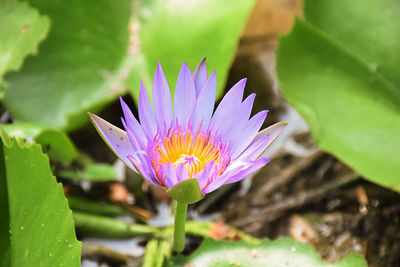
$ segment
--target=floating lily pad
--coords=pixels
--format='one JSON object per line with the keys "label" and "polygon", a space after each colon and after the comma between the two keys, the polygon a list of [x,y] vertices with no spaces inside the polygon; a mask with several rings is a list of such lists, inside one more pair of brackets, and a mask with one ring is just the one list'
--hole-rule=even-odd
{"label": "floating lily pad", "polygon": [[284,238],[274,241],[264,240],[257,245],[250,245],[244,242],[224,241],[218,241],[211,239],[205,239],[198,249],[189,257],[185,257],[180,255],[176,256],[171,260],[167,261],[164,266],[169,267],[182,267],[186,266],[197,267],[203,266],[212,267],[250,266],[253,267],[292,267],[296,266],[321,267],[325,266],[338,267],[365,267],[368,265],[361,255],[351,254],[339,262],[332,264],[322,261],[312,246],[298,243],[289,238]]}
{"label": "floating lily pad", "polygon": [[[140,38],[141,57],[136,62],[145,67],[147,75],[134,68],[128,81],[128,85],[137,100],[138,97],[139,80],[144,80],[145,85],[150,85],[158,61],[161,62],[171,90],[174,91],[179,71],[182,65],[186,61],[193,72],[202,57],[207,57],[207,63],[209,71],[216,70],[218,81],[217,95],[220,95],[223,91],[229,70],[234,58],[239,39],[251,10],[254,4],[255,0],[239,0],[235,1],[223,0],[180,0],[168,1],[157,0],[153,1],[142,1],[139,12]],[[205,12],[210,9],[213,12]]]}
{"label": "floating lily pad", "polygon": [[[285,97],[300,113],[306,120],[317,143],[324,150],[336,156],[372,182],[400,191],[400,166],[399,162],[400,140],[400,88],[395,87],[398,81],[391,79],[394,70],[400,78],[400,69],[391,67],[392,63],[385,60],[389,57],[400,63],[400,52],[394,53],[383,44],[387,41],[396,47],[400,47],[400,40],[398,36],[398,22],[392,19],[380,21],[379,17],[387,11],[379,3],[375,9],[363,1],[354,1],[354,5],[362,10],[355,11],[342,1],[321,1],[332,5],[321,6],[315,0],[306,5],[306,15],[314,14],[311,21],[317,23],[317,27],[298,19],[291,34],[281,39],[277,59],[277,69],[280,86]],[[382,31],[389,31],[384,36],[385,40],[368,42],[368,24],[364,23],[367,17],[374,18],[373,27],[382,27]],[[382,1],[394,12],[400,4],[394,1]],[[372,45],[376,48],[376,53],[389,53],[384,56],[372,55],[363,52],[370,50]],[[325,23],[319,28],[322,20],[320,16],[330,20],[333,28],[327,29]],[[371,63],[375,60],[382,65],[381,72]],[[315,8],[312,3],[318,4]],[[319,15],[313,13],[319,11]],[[346,19],[341,20],[344,15]]]}
{"label": "floating lily pad", "polygon": [[[344,0],[306,0],[304,3],[304,10],[306,21],[328,35],[333,40],[343,48],[350,51],[355,56],[361,60],[371,69],[381,74],[389,81],[399,89],[400,87],[399,63],[400,57],[400,29],[399,24],[400,6],[400,2],[396,0],[388,0],[372,1],[354,0],[350,1]],[[351,20],[352,24],[347,22]]]}
{"label": "floating lily pad", "polygon": [[[139,81],[143,79],[148,88],[151,83],[157,62],[161,60],[172,91],[181,66],[186,60],[193,70],[196,65],[204,56],[208,57],[209,70],[216,70],[219,78],[219,94],[223,90],[229,69],[234,57],[239,38],[255,0],[230,1],[226,0],[178,1],[140,1],[138,5],[131,5],[131,1],[99,0],[96,4],[86,1],[69,1],[67,5],[63,1],[29,0],[30,4],[51,19],[52,26],[47,39],[40,46],[38,56],[28,58],[20,71],[5,76],[9,87],[5,94],[4,103],[18,121],[33,122],[58,128],[71,129],[76,128],[86,121],[85,111],[96,112],[128,89],[138,100],[139,88]],[[214,10],[206,14],[205,9]]]}
{"label": "floating lily pad", "polygon": [[4,74],[9,71],[14,71],[19,69],[23,61],[27,55],[36,53],[38,45],[46,36],[50,25],[50,21],[47,17],[42,15],[35,9],[31,7],[26,3],[13,0],[0,0],[0,15],[2,27],[0,27],[0,88],[2,87],[1,82]]}
{"label": "floating lily pad", "polygon": [[30,0],[29,4],[51,19],[52,27],[46,40],[40,45],[38,56],[28,58],[19,72],[7,75],[8,88],[6,92],[4,102],[15,118],[21,121],[28,121],[60,128],[75,128],[87,120],[86,111],[95,106],[103,106],[121,93],[121,89],[114,82],[113,78],[118,72],[126,53],[129,37],[129,24],[131,5],[131,1],[125,0],[116,1],[108,0],[100,0],[95,2],[75,0],[66,2],[62,1]]}

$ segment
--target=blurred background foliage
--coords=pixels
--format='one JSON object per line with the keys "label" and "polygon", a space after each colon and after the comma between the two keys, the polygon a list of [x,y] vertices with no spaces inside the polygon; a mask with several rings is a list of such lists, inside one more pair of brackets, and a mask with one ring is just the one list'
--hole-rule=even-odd
{"label": "blurred background foliage", "polygon": [[306,0],[304,8],[306,22],[297,21],[291,34],[281,39],[278,55],[277,67],[278,77],[284,96],[302,115],[307,121],[317,142],[322,149],[334,154],[365,177],[400,192],[400,87],[399,81],[400,71],[398,67],[400,56],[400,34],[399,19],[395,15],[400,13],[400,4],[396,1],[370,1],[366,3],[362,1],[320,1]]}
{"label": "blurred background foliage", "polygon": [[[398,213],[400,201],[396,192],[400,191],[400,3],[395,0],[366,1],[324,0],[243,0],[239,1],[217,0],[186,1],[182,0],[102,0],[96,1],[26,0],[0,0],[0,157],[0,209],[5,216],[0,225],[0,266],[22,266],[32,258],[31,266],[80,266],[81,245],[74,235],[74,222],[80,238],[96,236],[103,238],[150,236],[143,262],[144,266],[161,266],[170,249],[167,241],[171,229],[155,227],[149,220],[168,197],[148,187],[118,164],[88,124],[87,112],[102,112],[107,119],[119,124],[117,97],[124,94],[133,109],[138,97],[140,80],[150,90],[156,64],[160,61],[173,92],[180,66],[186,61],[192,70],[205,55],[209,71],[216,70],[218,79],[218,97],[238,79],[249,77],[246,93],[257,92],[254,112],[267,108],[272,109],[266,124],[286,119],[290,126],[266,155],[272,159],[271,163],[238,191],[228,187],[212,195],[193,208],[194,213],[206,216],[215,205],[226,222],[257,237],[279,237],[283,231],[297,241],[312,243],[324,260],[337,261],[352,252],[363,253],[371,266],[400,266],[400,243],[391,238],[398,236]],[[194,236],[245,240],[235,245],[248,252],[253,251],[256,240],[236,229],[210,223],[191,222],[187,231]],[[287,257],[293,257],[292,264],[310,262],[316,266],[322,264],[312,248],[298,246],[302,260],[292,253],[293,241],[282,239],[276,243],[264,241],[255,250],[262,254],[271,246]],[[83,257],[107,262],[112,266],[121,266],[137,258],[83,242]],[[216,249],[226,249],[227,243],[208,241],[190,258],[176,258],[167,264],[189,264]],[[364,266],[366,262],[353,255],[340,262],[337,266]],[[310,233],[336,219],[336,227],[326,237],[322,228],[317,239]],[[128,214],[136,219],[128,225],[112,217]],[[305,240],[291,231],[292,223],[306,235]],[[219,201],[227,196],[239,206]],[[199,244],[194,237],[189,253]],[[365,178],[379,186],[360,181],[359,177]],[[73,217],[63,195],[67,195]],[[61,188],[52,175],[64,184]],[[302,218],[292,214],[303,211]],[[232,264],[221,258],[221,264]],[[324,214],[306,212],[318,210]]]}
{"label": "blurred background foliage", "polygon": [[[18,72],[10,73],[6,78],[7,82],[4,103],[18,120],[33,122],[63,129],[75,129],[87,121],[86,110],[99,110],[118,96],[129,91],[137,99],[140,79],[150,88],[155,67],[158,61],[162,62],[172,90],[177,77],[176,71],[185,60],[193,69],[204,56],[209,58],[208,63],[210,68],[217,71],[219,79],[219,96],[222,91],[229,67],[234,57],[237,44],[247,16],[254,1],[144,1],[140,5],[130,1],[113,1],[101,0],[94,5],[88,1],[74,1],[67,4],[61,1],[27,1],[31,7],[32,21],[20,22],[18,13],[8,19],[18,22],[2,34],[2,39],[7,39],[11,45],[4,48],[3,55],[14,54],[20,63],[23,57],[33,52],[24,46],[15,46],[14,39],[21,39],[25,35],[24,28],[30,35],[25,37],[35,49],[48,31],[48,35],[38,49],[37,56],[27,58],[26,62]],[[4,9],[21,9],[19,14],[24,14],[27,4],[20,4],[16,1],[2,0]],[[18,64],[10,62],[1,74],[8,70],[17,70]],[[204,5],[214,11],[204,17]]]}

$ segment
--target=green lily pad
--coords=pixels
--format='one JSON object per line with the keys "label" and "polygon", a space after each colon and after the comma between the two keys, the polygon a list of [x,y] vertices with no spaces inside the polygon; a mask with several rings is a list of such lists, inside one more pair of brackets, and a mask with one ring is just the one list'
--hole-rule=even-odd
{"label": "green lily pad", "polygon": [[35,57],[29,57],[20,71],[6,76],[8,84],[4,101],[6,106],[18,120],[34,122],[59,128],[75,128],[87,120],[85,114],[88,109],[97,106],[104,106],[123,91],[113,80],[120,67],[125,56],[129,38],[129,25],[131,2],[127,0],[116,1],[108,0],[99,0],[94,4],[90,1],[73,0],[66,3],[62,1],[30,0],[29,4],[50,18],[53,23],[47,39],[39,46],[39,55]]}
{"label": "green lily pad", "polygon": [[9,140],[0,128],[2,141],[0,145],[0,205],[3,217],[0,223],[0,266],[80,266],[81,243],[76,240],[73,220],[61,186],[51,174],[47,156],[43,154],[39,145],[20,144],[13,140]]}
{"label": "green lily pad", "polygon": [[209,71],[216,70],[218,81],[217,96],[223,92],[229,69],[234,58],[238,42],[250,12],[254,4],[255,0],[239,0],[235,1],[223,0],[179,0],[169,1],[155,0],[153,1],[142,1],[138,21],[141,28],[139,33],[141,53],[140,57],[136,59],[146,70],[147,75],[133,68],[127,83],[133,95],[138,99],[138,88],[140,80],[144,80],[145,85],[150,85],[158,61],[160,61],[172,92],[174,91],[179,71],[182,65],[186,61],[193,72],[200,59],[206,56]]}
{"label": "green lily pad", "polygon": [[[337,38],[329,32],[324,32],[309,23],[297,20],[291,35],[281,38],[277,60],[277,69],[280,86],[285,97],[300,113],[306,120],[317,143],[324,150],[336,156],[372,182],[400,191],[400,166],[399,162],[400,140],[400,90],[394,86],[395,81],[389,81],[389,72],[380,74],[376,68],[372,68],[366,55],[362,58],[353,51],[356,44],[352,43],[353,47]],[[351,18],[351,23],[347,19],[336,23],[335,28],[343,28],[342,24],[351,24],[355,31],[360,31],[359,35],[365,33],[364,27],[368,27],[353,9],[345,9],[346,18]],[[319,10],[326,16],[338,15],[340,11],[331,9],[338,8],[344,12],[344,8],[335,5],[344,1],[333,1],[335,8],[326,5],[324,11]],[[376,16],[372,13],[386,12],[384,10],[365,8],[365,17]],[[358,41],[357,46],[361,50],[372,44],[366,41]],[[389,49],[390,57],[398,57],[392,60],[400,61],[397,53],[391,54]],[[351,39],[354,33],[347,30],[347,38]],[[386,27],[389,32],[394,27]],[[381,23],[380,26],[385,27],[386,23]],[[391,33],[396,36],[396,31]],[[374,43],[377,48],[379,43]],[[398,77],[400,72],[397,67]]]}
{"label": "green lily pad", "polygon": [[[0,84],[4,74],[9,71],[14,71],[19,69],[23,61],[27,55],[36,53],[38,44],[46,37],[50,24],[49,20],[46,16],[40,15],[38,11],[30,6],[26,3],[13,0],[0,0],[0,15],[2,27],[0,27]],[[1,88],[5,85],[0,85]]]}
{"label": "green lily pad", "polygon": [[[306,0],[304,3],[304,11],[307,22],[327,34],[333,40],[342,47],[350,52],[361,60],[373,70],[383,75],[387,80],[391,82],[399,89],[400,87],[399,63],[400,57],[400,29],[399,24],[400,6],[400,2],[396,0],[388,0],[372,1],[354,0],[350,1],[342,0]],[[351,23],[347,22],[351,19]]]}
{"label": "green lily pad", "polygon": [[67,135],[64,132],[41,125],[30,123],[21,123],[17,124],[5,124],[0,126],[9,136],[22,138],[27,140],[31,142],[34,141],[39,144],[41,144],[42,148],[49,156],[53,160],[60,162],[64,165],[69,165],[73,160],[77,158],[78,152],[74,145]]}
{"label": "green lily pad", "polygon": [[191,204],[200,201],[204,196],[200,189],[199,183],[198,183],[197,179],[189,179],[181,182],[177,184],[173,187],[168,190],[167,193],[170,197],[178,201],[179,202],[186,204]]}
{"label": "green lily pad", "polygon": [[320,267],[324,266],[339,267],[365,267],[368,265],[361,255],[351,254],[339,262],[332,264],[323,262],[319,257],[312,246],[296,242],[289,238],[282,238],[275,241],[264,240],[257,245],[250,245],[244,242],[224,241],[218,241],[211,239],[205,239],[198,249],[194,253],[188,257],[184,257],[180,255],[176,256],[171,260],[167,260],[164,266],[169,267],[182,267],[186,266],[197,267],[203,266],[212,267],[250,266],[255,267],[292,267],[297,266]]}
{"label": "green lily pad", "polygon": [[[192,70],[203,57],[207,55],[209,70],[216,70],[219,80],[218,93],[222,92],[229,69],[234,57],[238,41],[249,13],[255,0],[230,1],[226,0],[178,1],[141,1],[139,5],[132,5],[130,0],[117,1],[107,0],[96,1],[96,5],[87,1],[69,1],[67,6],[63,1],[29,0],[30,4],[52,20],[52,27],[48,37],[40,46],[38,56],[28,58],[23,67],[18,73],[7,74],[8,89],[5,93],[4,102],[15,118],[21,121],[33,122],[58,128],[73,129],[88,121],[84,113],[89,110],[93,112],[97,111],[120,95],[125,93],[127,88],[137,100],[139,92],[139,81],[143,79],[148,88],[151,83],[157,62],[161,61],[172,91],[174,90],[176,79],[183,62],[187,61]],[[214,12],[203,12],[207,8]]]}

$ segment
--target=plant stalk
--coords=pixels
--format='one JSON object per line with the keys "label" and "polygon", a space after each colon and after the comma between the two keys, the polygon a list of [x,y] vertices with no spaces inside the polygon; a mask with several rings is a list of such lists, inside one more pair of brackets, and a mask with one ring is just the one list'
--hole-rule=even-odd
{"label": "plant stalk", "polygon": [[182,252],[185,246],[185,227],[186,217],[188,205],[178,201],[177,202],[175,214],[174,233],[174,235],[173,250],[178,253]]}

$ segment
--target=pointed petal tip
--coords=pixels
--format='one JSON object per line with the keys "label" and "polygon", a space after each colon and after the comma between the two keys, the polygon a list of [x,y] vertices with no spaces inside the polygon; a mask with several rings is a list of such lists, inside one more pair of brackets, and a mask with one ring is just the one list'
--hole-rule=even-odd
{"label": "pointed petal tip", "polygon": [[245,99],[249,99],[254,100],[256,96],[256,93],[252,93]]}
{"label": "pointed petal tip", "polygon": [[198,73],[203,73],[206,77],[207,75],[207,70],[206,57],[203,57],[196,67],[195,72],[194,70],[193,74],[195,77],[200,74]]}
{"label": "pointed petal tip", "polygon": [[88,112],[89,117],[90,115],[90,120],[91,122],[95,127],[97,130],[97,125],[96,121],[98,117],[99,118],[98,116],[90,112]]}
{"label": "pointed petal tip", "polygon": [[124,114],[125,118],[129,117],[130,115],[133,116],[131,113],[131,111],[129,107],[125,102],[121,96],[119,97],[121,106]]}
{"label": "pointed petal tip", "polygon": [[[265,116],[263,115],[267,116],[269,114],[270,110],[262,110],[260,111],[255,115],[260,114],[259,116]],[[254,114],[253,118],[255,116]]]}
{"label": "pointed petal tip", "polygon": [[100,117],[95,114],[94,114],[90,112],[88,112],[88,113],[90,117],[92,122],[96,124],[97,124],[97,121],[102,118],[100,118]]}
{"label": "pointed petal tip", "polygon": [[[234,90],[240,90],[238,91],[244,92],[244,88],[245,88],[247,82],[247,78],[242,78],[244,79],[239,80],[236,84],[232,86],[230,90],[229,90],[227,94],[234,88],[236,89]],[[242,94],[243,96],[243,93]]]}
{"label": "pointed petal tip", "polygon": [[119,96],[119,98],[121,105],[126,105],[126,104],[123,99],[122,96]]}
{"label": "pointed petal tip", "polygon": [[268,164],[266,163],[270,162],[270,158],[264,157],[260,157],[257,159],[260,159],[263,163],[264,164]]}
{"label": "pointed petal tip", "polygon": [[281,121],[283,122],[278,122],[276,123],[277,127],[278,125],[283,128],[287,126],[288,124],[288,122],[287,122]]}
{"label": "pointed petal tip", "polygon": [[180,72],[182,72],[182,71],[186,73],[184,74],[188,74],[192,75],[191,71],[186,61],[185,61],[182,66]]}
{"label": "pointed petal tip", "polygon": [[201,66],[206,65],[206,56],[204,56],[200,61],[198,64],[197,68],[196,69],[200,67]]}
{"label": "pointed petal tip", "polygon": [[163,71],[160,61],[158,61],[155,73],[155,77],[153,78],[156,78],[156,76],[163,74]]}
{"label": "pointed petal tip", "polygon": [[120,119],[121,117],[121,122],[125,130],[129,129],[128,128],[125,121],[124,117],[121,116]]}
{"label": "pointed petal tip", "polygon": [[143,81],[140,81],[140,85],[139,96],[139,98],[141,94],[146,93],[147,93],[147,91],[144,85]]}
{"label": "pointed petal tip", "polygon": [[110,148],[128,167],[132,168],[132,164],[130,162],[126,157],[127,153],[132,149],[129,139],[126,132],[119,128],[111,124],[100,117],[96,115],[89,112],[91,119],[92,123],[96,130],[104,141]]}
{"label": "pointed petal tip", "polygon": [[288,124],[287,122],[278,122],[276,123],[272,125],[271,125],[263,130],[264,131],[276,131],[276,135],[273,140],[272,139],[271,144],[272,142],[273,141],[280,135],[283,130]]}
{"label": "pointed petal tip", "polygon": [[119,98],[121,106],[125,116],[128,115],[125,113],[131,113],[131,111],[129,107],[126,103],[121,96]]}

